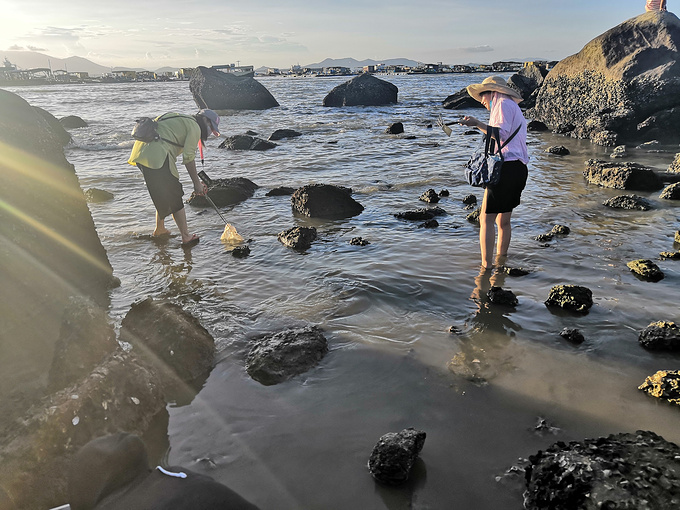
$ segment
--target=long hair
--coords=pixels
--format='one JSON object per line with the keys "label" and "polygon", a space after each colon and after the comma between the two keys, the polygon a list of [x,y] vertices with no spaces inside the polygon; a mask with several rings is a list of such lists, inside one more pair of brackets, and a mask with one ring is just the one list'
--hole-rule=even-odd
{"label": "long hair", "polygon": [[195,114],[194,117],[201,130],[201,141],[206,142],[210,134],[210,130],[206,127],[206,118],[199,114]]}

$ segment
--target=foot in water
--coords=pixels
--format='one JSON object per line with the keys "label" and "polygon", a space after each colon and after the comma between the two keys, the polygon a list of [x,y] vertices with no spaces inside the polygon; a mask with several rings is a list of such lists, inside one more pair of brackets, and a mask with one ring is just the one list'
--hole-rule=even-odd
{"label": "foot in water", "polygon": [[198,236],[199,235],[193,234],[190,238],[186,240],[181,243],[182,247],[190,247],[196,245],[200,240]]}
{"label": "foot in water", "polygon": [[170,231],[167,229],[160,230],[156,229],[152,234],[152,237],[163,237],[170,236]]}

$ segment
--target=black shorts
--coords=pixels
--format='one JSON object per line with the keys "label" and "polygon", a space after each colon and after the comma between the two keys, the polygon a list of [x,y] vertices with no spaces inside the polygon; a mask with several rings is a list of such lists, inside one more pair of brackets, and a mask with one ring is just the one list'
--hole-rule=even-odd
{"label": "black shorts", "polygon": [[487,188],[486,207],[485,214],[492,214],[510,212],[520,204],[521,193],[525,187],[528,176],[528,170],[526,165],[517,159],[513,161],[505,161],[501,168],[501,175],[499,183],[492,188]]}
{"label": "black shorts", "polygon": [[164,218],[184,208],[184,204],[182,199],[184,192],[180,181],[171,173],[169,159],[167,159],[160,169],[152,169],[139,164],[136,165],[142,172],[150,195],[159,216]]}

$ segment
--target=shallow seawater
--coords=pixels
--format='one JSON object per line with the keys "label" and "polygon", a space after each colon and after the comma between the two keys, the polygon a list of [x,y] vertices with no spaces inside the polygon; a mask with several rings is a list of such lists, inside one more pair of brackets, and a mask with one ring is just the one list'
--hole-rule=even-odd
{"label": "shallow seawater", "polygon": [[[521,508],[521,484],[502,476],[510,466],[552,443],[646,428],[679,443],[678,410],[651,399],[635,388],[659,369],[678,369],[678,355],[647,353],[636,343],[639,331],[655,320],[678,320],[680,261],[658,259],[660,252],[680,249],[672,240],[680,225],[679,203],[658,200],[658,193],[640,193],[656,206],[648,212],[610,210],[601,203],[623,192],[590,186],[583,180],[584,160],[609,157],[610,149],[548,133],[530,133],[530,180],[516,213],[508,265],[532,270],[526,277],[479,274],[478,227],[466,221],[462,197],[480,191],[465,185],[461,167],[479,140],[456,126],[450,139],[432,124],[440,112],[448,121],[468,113],[485,118],[482,110],[454,112],[440,109],[444,97],[486,76],[381,76],[399,87],[399,105],[373,108],[323,108],[323,96],[347,78],[260,79],[282,106],[261,112],[227,112],[220,119],[224,136],[254,130],[266,139],[276,128],[293,128],[304,134],[262,154],[217,150],[218,140],[209,140],[204,170],[213,178],[247,177],[260,186],[252,199],[220,211],[250,243],[251,256],[235,259],[220,240],[224,225],[214,210],[188,207],[189,225],[202,239],[191,251],[182,250],[176,237],[159,243],[150,240],[154,211],[139,171],[126,163],[132,143],[129,134],[136,116],[196,111],[186,82],[14,88],[20,96],[58,116],[79,115],[91,126],[72,131],[74,143],[66,152],[84,188],[96,187],[114,193],[114,200],[89,206],[121,287],[112,292],[111,315],[118,324],[134,301],[149,295],[174,299],[199,318],[216,339],[219,361],[202,390],[189,405],[170,405],[167,432],[169,462],[212,475],[264,509],[361,509]],[[332,349],[317,368],[282,384],[266,387],[250,379],[243,368],[250,338],[258,334],[314,323],[323,328]],[[375,485],[365,465],[379,436],[411,426],[424,430],[428,435],[411,483],[393,490]],[[265,197],[269,188],[319,182],[349,186],[365,211],[347,220],[322,221],[293,217],[288,197]],[[548,309],[544,304],[552,285],[581,284],[593,290],[594,306],[585,316]],[[394,213],[427,206],[417,198],[429,188],[451,192],[437,204],[448,212],[433,230],[394,218]],[[297,225],[315,225],[320,237],[305,254],[288,250],[277,239],[277,233]],[[662,153],[629,147],[630,159],[665,171],[678,148],[661,146]],[[657,283],[640,281],[625,266],[637,257],[654,259],[667,276]],[[492,283],[514,292],[520,301],[516,308],[494,307],[483,297]],[[571,233],[543,244],[533,239],[558,224],[570,226]],[[573,347],[558,335],[564,327],[579,327],[587,341]],[[485,375],[486,384],[471,382],[448,369],[452,359],[460,369]],[[400,120],[414,140],[385,134],[386,126]],[[565,145],[572,154],[558,157],[544,151],[550,145]],[[559,430],[541,433],[534,430],[540,416]],[[353,247],[348,240],[361,235],[370,245]],[[185,190],[191,191],[189,178],[180,166]]]}

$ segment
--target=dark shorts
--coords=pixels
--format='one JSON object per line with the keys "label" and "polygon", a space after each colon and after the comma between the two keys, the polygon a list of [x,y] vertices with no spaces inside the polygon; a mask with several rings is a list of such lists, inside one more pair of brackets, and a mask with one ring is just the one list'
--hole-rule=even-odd
{"label": "dark shorts", "polygon": [[493,214],[509,212],[519,205],[522,191],[525,187],[528,176],[528,170],[526,165],[520,161],[504,161],[501,170],[501,177],[499,183],[492,188],[487,188],[488,192],[486,200],[486,210],[482,212],[488,214]]}
{"label": "dark shorts", "polygon": [[181,182],[171,173],[169,159],[166,159],[164,165],[159,169],[152,169],[139,164],[136,165],[142,172],[150,195],[156,209],[160,217],[164,218],[184,208],[184,204],[182,198],[184,193]]}

